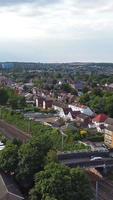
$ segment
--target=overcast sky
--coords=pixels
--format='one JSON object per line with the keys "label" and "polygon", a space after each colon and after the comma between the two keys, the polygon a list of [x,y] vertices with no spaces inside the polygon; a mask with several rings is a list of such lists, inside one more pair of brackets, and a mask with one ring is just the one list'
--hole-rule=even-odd
{"label": "overcast sky", "polygon": [[113,62],[113,0],[0,0],[0,61],[19,61],[52,62],[60,62],[83,61],[90,61],[109,62]]}

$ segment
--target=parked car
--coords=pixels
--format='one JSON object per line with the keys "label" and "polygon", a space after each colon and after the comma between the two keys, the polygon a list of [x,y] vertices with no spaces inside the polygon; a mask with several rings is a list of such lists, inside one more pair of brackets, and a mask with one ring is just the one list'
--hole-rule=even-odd
{"label": "parked car", "polygon": [[102,160],[102,157],[94,157],[90,159],[91,161]]}

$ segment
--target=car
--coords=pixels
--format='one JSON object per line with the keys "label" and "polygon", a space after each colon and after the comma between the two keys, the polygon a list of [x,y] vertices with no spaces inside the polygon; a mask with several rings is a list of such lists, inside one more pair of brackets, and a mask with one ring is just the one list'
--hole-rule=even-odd
{"label": "car", "polygon": [[94,157],[90,159],[91,161],[102,160],[102,157]]}

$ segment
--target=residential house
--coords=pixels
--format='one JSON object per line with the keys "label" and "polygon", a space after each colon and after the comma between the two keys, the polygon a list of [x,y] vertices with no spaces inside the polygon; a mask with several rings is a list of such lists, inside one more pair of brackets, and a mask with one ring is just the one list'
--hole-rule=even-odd
{"label": "residential house", "polygon": [[94,127],[99,127],[100,125],[104,125],[105,120],[108,118],[107,115],[103,114],[98,114],[100,115],[96,115],[92,120],[92,123],[96,126]]}
{"label": "residential house", "polygon": [[79,111],[84,114],[89,116],[93,116],[94,114],[92,110],[87,106],[78,104],[70,104],[68,107],[72,109],[72,111]]}
{"label": "residential house", "polygon": [[64,119],[66,120],[70,119],[69,114],[70,113],[72,112],[71,108],[65,107],[67,108],[63,108],[62,114],[61,114]]}
{"label": "residential house", "polygon": [[110,125],[112,125],[113,127],[113,118],[109,118],[109,117],[105,120],[104,125],[106,127]]}
{"label": "residential house", "polygon": [[113,148],[113,118],[107,118],[104,123],[105,129],[104,142],[109,148]]}
{"label": "residential house", "polygon": [[105,129],[104,139],[104,143],[110,148],[113,148],[113,126],[112,125],[108,125]]}
{"label": "residential house", "polygon": [[76,118],[76,122],[79,126],[84,127],[88,127],[88,125],[91,121],[91,117],[88,116],[82,113],[78,114]]}
{"label": "residential house", "polygon": [[67,116],[70,121],[76,121],[76,117],[82,112],[78,111],[73,111],[71,110],[68,114],[68,116]]}
{"label": "residential house", "polygon": [[79,90],[77,91],[82,91],[84,88],[84,83],[81,81],[79,81],[75,83],[75,89]]}
{"label": "residential house", "polygon": [[109,84],[110,85],[106,84],[105,85],[105,89],[106,87],[107,91],[113,91],[113,83]]}
{"label": "residential house", "polygon": [[104,128],[105,130],[104,124],[105,120],[109,117],[107,115],[103,114],[99,114],[97,115],[92,119],[92,123],[91,123],[87,126],[90,128],[96,128],[98,132],[104,133]]}
{"label": "residential house", "polygon": [[37,97],[36,100],[36,106],[37,108],[41,108],[45,110],[52,109],[53,103],[54,102],[50,99],[47,99],[43,97]]}
{"label": "residential house", "polygon": [[63,107],[64,107],[62,103],[60,102],[55,101],[54,103],[53,101],[53,109],[59,113],[59,115],[60,113],[62,117],[64,114]]}
{"label": "residential house", "polygon": [[24,198],[17,186],[14,181],[12,177],[3,173],[0,173],[0,200],[24,200]]}

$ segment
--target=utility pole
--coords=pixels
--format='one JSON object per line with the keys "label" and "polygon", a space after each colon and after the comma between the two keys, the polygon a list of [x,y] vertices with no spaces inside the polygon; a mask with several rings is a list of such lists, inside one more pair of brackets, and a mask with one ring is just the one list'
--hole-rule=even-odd
{"label": "utility pole", "polygon": [[62,137],[61,141],[62,153],[64,149],[64,137],[68,136],[64,133],[63,132],[61,129],[60,132]]}
{"label": "utility pole", "polygon": [[64,148],[64,137],[62,133],[61,132],[62,136],[62,152]]}
{"label": "utility pole", "polygon": [[0,107],[0,117],[2,120],[2,107]]}
{"label": "utility pole", "polygon": [[28,131],[27,131],[29,135],[31,132],[31,117],[28,121]]}
{"label": "utility pole", "polygon": [[96,181],[96,200],[98,200],[98,181]]}

